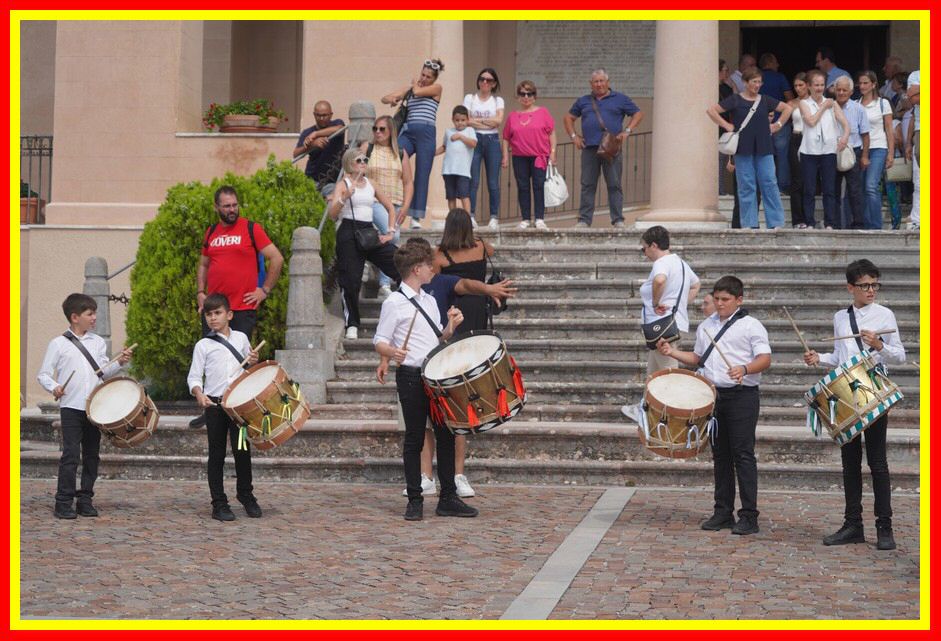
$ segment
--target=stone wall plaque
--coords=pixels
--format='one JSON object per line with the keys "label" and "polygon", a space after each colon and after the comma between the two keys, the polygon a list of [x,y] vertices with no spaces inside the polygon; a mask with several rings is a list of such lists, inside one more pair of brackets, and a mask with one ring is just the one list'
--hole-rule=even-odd
{"label": "stone wall plaque", "polygon": [[597,68],[604,68],[610,77],[612,88],[631,97],[651,97],[653,92],[654,54],[656,25],[654,21],[517,21],[517,49],[516,82],[528,79],[536,83],[540,97],[552,98],[580,96],[589,93],[590,72]]}

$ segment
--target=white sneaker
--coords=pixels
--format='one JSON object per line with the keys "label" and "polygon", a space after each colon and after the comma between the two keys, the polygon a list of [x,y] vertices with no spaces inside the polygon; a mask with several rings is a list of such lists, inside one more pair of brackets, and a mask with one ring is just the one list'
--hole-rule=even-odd
{"label": "white sneaker", "polygon": [[625,416],[633,421],[639,425],[640,424],[641,408],[639,404],[634,404],[630,405],[624,405],[621,407],[621,411]]}
{"label": "white sneaker", "polygon": [[[434,480],[422,473],[421,478],[422,496],[428,496],[435,495],[437,492],[436,486]],[[407,496],[407,488],[402,491],[402,496]]]}
{"label": "white sneaker", "polygon": [[473,229],[477,229],[478,225],[478,224],[475,217],[473,215],[469,218],[471,218],[472,226]]}
{"label": "white sneaker", "polygon": [[469,483],[465,475],[459,474],[454,476],[454,480],[457,490],[457,495],[461,498],[467,498],[475,496],[475,492]]}
{"label": "white sneaker", "polygon": [[589,224],[584,222],[585,221],[580,221],[576,223],[575,228],[580,229],[586,229],[590,227],[590,225]]}
{"label": "white sneaker", "polygon": [[519,223],[518,228],[521,229],[528,229],[530,226],[530,221],[528,220],[524,220]]}
{"label": "white sneaker", "polygon": [[387,299],[392,293],[390,285],[382,285],[378,290],[377,299],[381,301]]}
{"label": "white sneaker", "polygon": [[538,218],[535,222],[535,228],[541,230],[547,230],[549,229],[546,224],[544,220]]}
{"label": "white sneaker", "polygon": [[354,340],[358,339],[358,327],[352,326],[347,328],[345,334],[345,338],[350,340]]}
{"label": "white sneaker", "polygon": [[499,228],[499,222],[497,218],[491,218],[488,224],[488,228],[492,230],[498,230]]}
{"label": "white sneaker", "polygon": [[411,229],[420,229],[422,228],[422,224],[420,220],[421,219],[413,218],[412,219],[410,226]]}

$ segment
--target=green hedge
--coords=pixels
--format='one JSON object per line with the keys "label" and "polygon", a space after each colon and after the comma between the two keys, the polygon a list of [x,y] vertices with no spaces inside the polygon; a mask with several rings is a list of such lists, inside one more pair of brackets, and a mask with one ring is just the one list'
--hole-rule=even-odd
{"label": "green hedge", "polygon": [[[126,326],[129,343],[138,343],[132,363],[132,373],[143,381],[152,396],[164,400],[187,398],[186,380],[194,344],[202,335],[196,300],[196,272],[205,230],[218,219],[213,204],[213,194],[218,187],[228,183],[238,191],[242,215],[261,224],[272,241],[284,256],[285,264],[278,282],[265,302],[260,306],[254,341],[267,340],[262,356],[273,357],[274,350],[283,348],[288,289],[288,275],[293,230],[301,226],[318,226],[326,206],[313,181],[288,161],[277,163],[271,155],[266,167],[249,178],[229,173],[207,185],[197,182],[176,185],[170,189],[155,218],[146,224],[140,238],[135,265],[131,273],[131,300],[128,307]],[[323,230],[321,255],[326,265],[332,259],[335,247],[335,231],[331,222]]]}

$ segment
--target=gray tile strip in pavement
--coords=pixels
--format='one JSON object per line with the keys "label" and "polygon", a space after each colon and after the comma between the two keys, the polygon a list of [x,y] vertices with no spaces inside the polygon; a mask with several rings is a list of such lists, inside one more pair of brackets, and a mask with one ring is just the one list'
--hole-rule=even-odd
{"label": "gray tile strip in pavement", "polygon": [[527,586],[510,605],[499,619],[503,620],[542,620],[547,619],[577,574],[635,493],[635,488],[611,488],[604,492],[589,512],[553,553]]}

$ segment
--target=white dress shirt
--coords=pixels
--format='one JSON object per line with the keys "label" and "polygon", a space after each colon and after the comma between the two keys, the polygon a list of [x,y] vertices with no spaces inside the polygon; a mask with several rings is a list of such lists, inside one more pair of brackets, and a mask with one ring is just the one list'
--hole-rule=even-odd
{"label": "white dress shirt", "polygon": [[[766,328],[756,319],[750,316],[745,316],[738,319],[717,342],[721,351],[733,366],[748,365],[759,355],[772,353]],[[718,388],[734,387],[739,384],[728,376],[728,367],[717,349],[713,348],[707,361],[699,371]],[[720,320],[717,311],[707,318],[698,326],[694,351],[700,357],[711,344],[707,331],[714,339],[725,322]],[[756,386],[760,384],[761,373],[748,373],[743,377],[742,386]]]}
{"label": "white dress shirt", "polygon": [[[875,331],[886,329],[895,329],[894,333],[882,335],[883,345],[882,350],[871,349],[863,342],[864,348],[868,349],[877,363],[890,364],[903,364],[906,359],[906,353],[899,334],[897,322],[893,312],[889,308],[875,303],[859,308],[854,308],[854,313],[859,329]],[[829,353],[819,353],[820,363],[834,367],[860,352],[855,337],[834,342],[834,351]],[[854,333],[851,326],[847,309],[843,308],[834,314],[834,336],[848,336]]]}
{"label": "white dress shirt", "polygon": [[[199,386],[207,396],[219,397],[223,396],[232,381],[240,375],[244,370],[240,365],[241,361],[236,359],[229,349],[220,343],[210,338],[203,338],[197,342],[194,347],[192,364],[188,374],[187,381],[188,388],[192,394],[193,388]],[[247,336],[242,332],[235,330],[230,330],[230,335],[226,337],[228,341],[243,357],[247,355],[251,348]]]}
{"label": "white dress shirt", "polygon": [[415,321],[409,339],[406,358],[403,366],[420,367],[430,351],[441,342],[425,318],[415,308],[409,299],[417,296],[416,301],[441,331],[442,328],[440,314],[435,298],[423,290],[417,293],[404,283],[399,287],[399,292],[387,297],[383,302],[373,344],[384,342],[397,348],[403,344],[413,317]]}
{"label": "white dress shirt", "polygon": [[[58,386],[64,384],[71,374],[75,372],[59,401],[61,407],[85,411],[88,397],[101,381],[81,351],[64,336],[58,336],[49,343],[37,378],[42,387],[51,393]],[[109,360],[104,339],[91,332],[86,332],[82,337],[76,336],[102,370],[106,379],[121,371],[121,366],[115,362],[106,366]]]}

